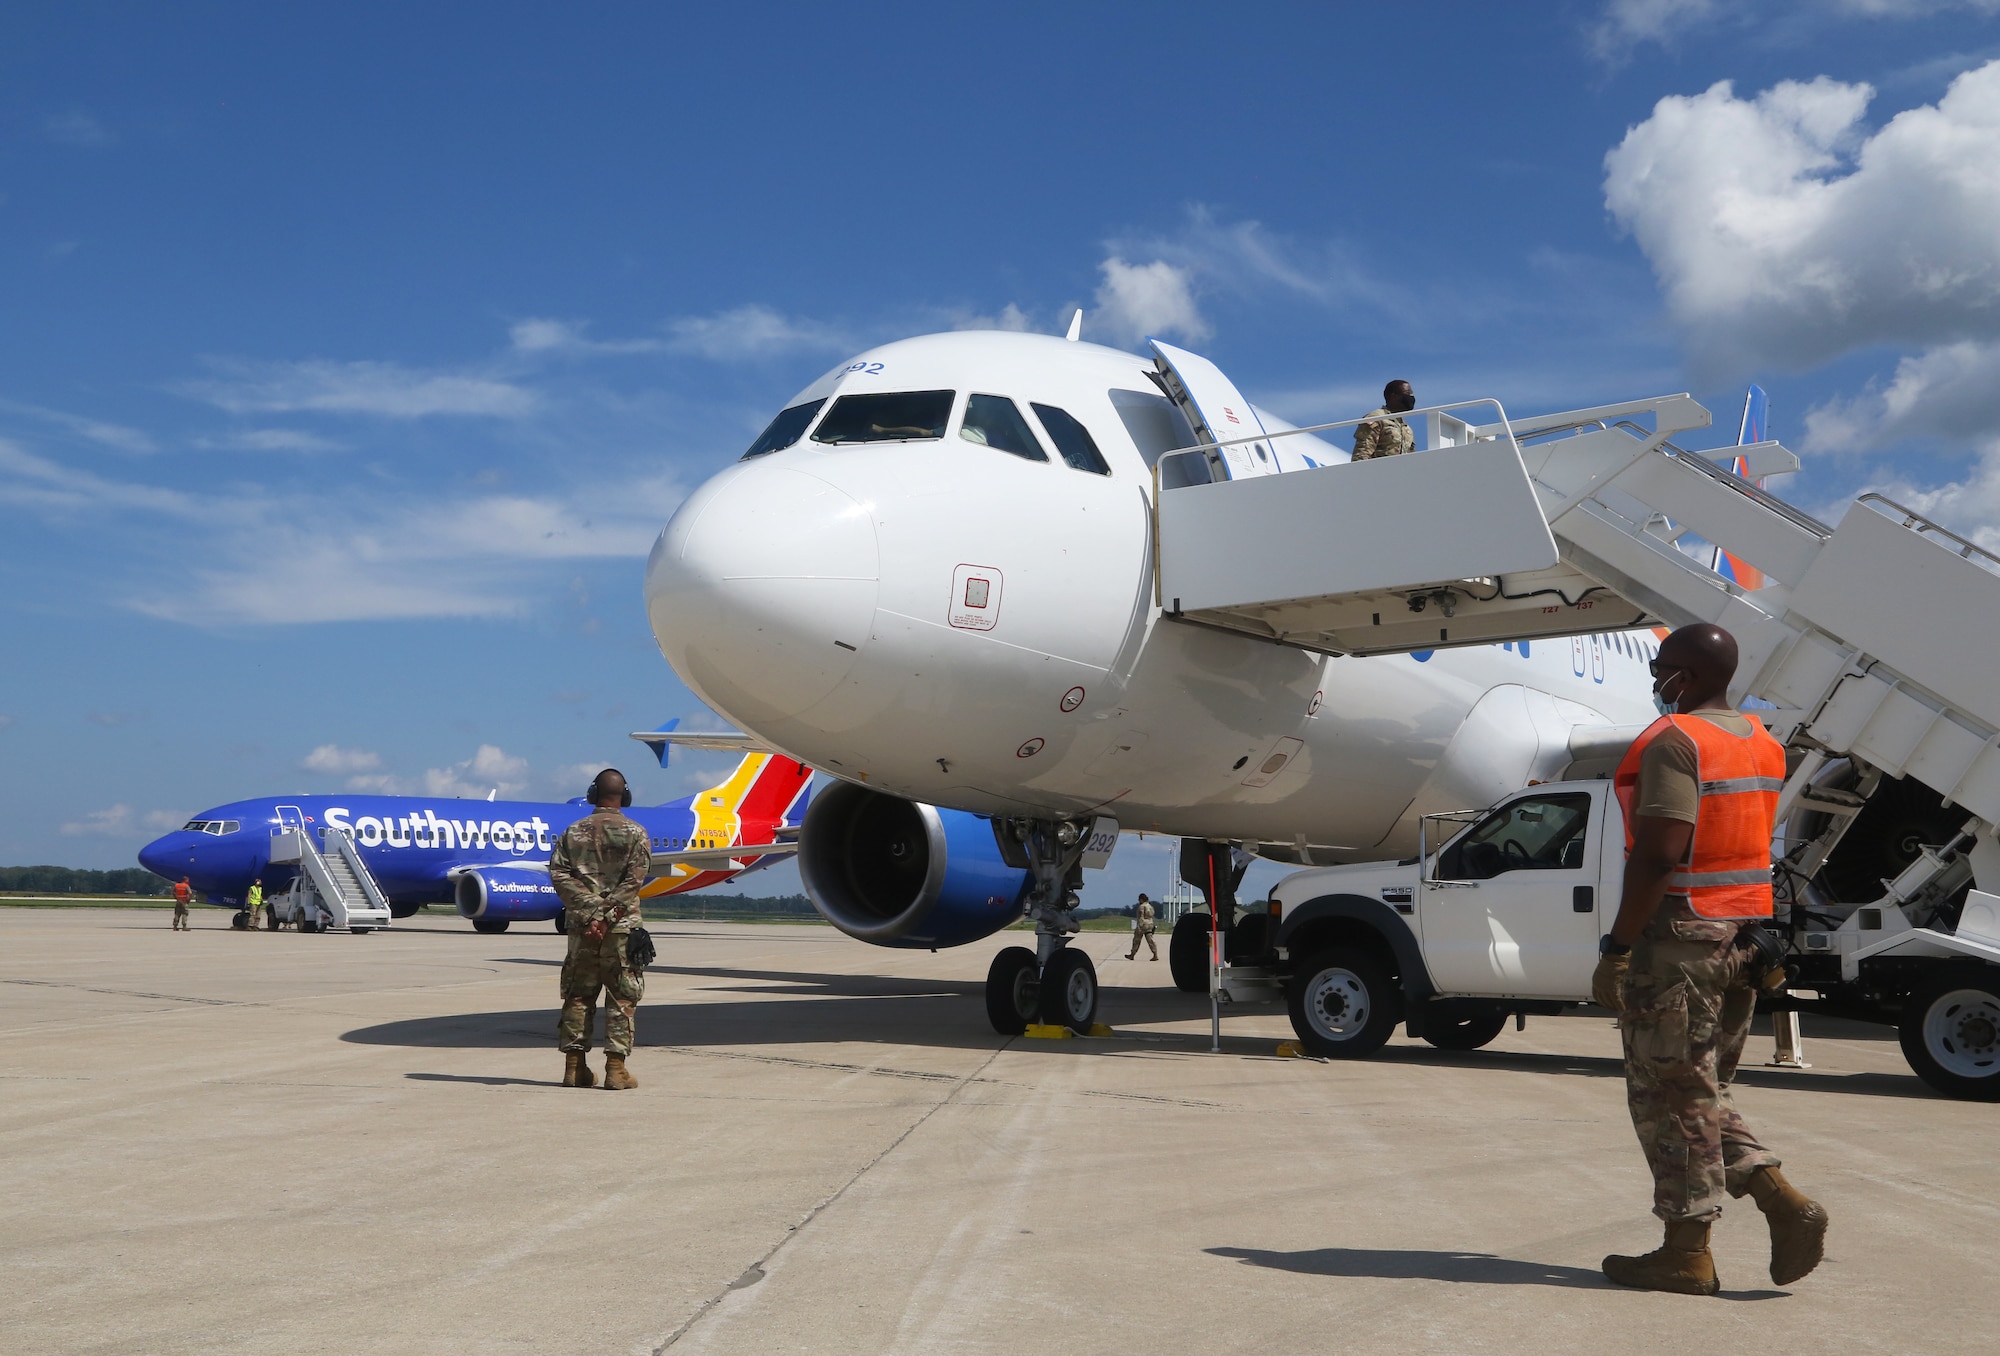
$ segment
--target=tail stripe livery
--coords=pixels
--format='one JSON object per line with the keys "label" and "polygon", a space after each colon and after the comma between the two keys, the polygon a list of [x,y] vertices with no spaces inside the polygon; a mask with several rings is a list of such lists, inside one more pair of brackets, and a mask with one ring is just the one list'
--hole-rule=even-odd
{"label": "tail stripe livery", "polygon": [[[1768,402],[1766,393],[1760,386],[1753,384],[1747,390],[1739,432],[1738,447],[1764,442],[1767,436]],[[1761,571],[1727,551],[1717,548],[1712,567],[1717,573],[1752,592],[1765,586],[1766,580]],[[1732,460],[1731,471],[1740,478],[1749,479],[1748,459],[1740,455]],[[1754,482],[1761,488],[1763,482],[1759,481]]]}

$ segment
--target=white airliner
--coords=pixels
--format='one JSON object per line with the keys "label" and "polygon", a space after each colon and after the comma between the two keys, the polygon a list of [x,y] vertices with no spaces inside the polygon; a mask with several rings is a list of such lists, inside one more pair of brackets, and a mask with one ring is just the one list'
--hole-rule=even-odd
{"label": "white airliner", "polygon": [[[666,658],[686,684],[748,737],[841,779],[815,800],[804,827],[801,870],[815,904],[842,930],[874,944],[935,947],[975,940],[1027,913],[1038,922],[1039,952],[989,976],[989,1011],[1003,1029],[1041,1012],[1095,1010],[1089,959],[1065,948],[1083,864],[1097,864],[1105,830],[1143,830],[1211,843],[1227,901],[1231,843],[1282,861],[1320,864],[1414,853],[1421,814],[1480,805],[1595,759],[1606,766],[1653,714],[1647,665],[1656,639],[1637,617],[1576,609],[1575,636],[1362,658],[1322,655],[1187,623],[1154,598],[1154,468],[1169,451],[1292,429],[1251,404],[1206,360],[1156,342],[1151,358],[1054,336],[964,331],[888,343],[835,368],[792,399],[740,461],[703,484],[674,514],[652,551],[645,582],[651,625]],[[1347,460],[1347,453],[1304,433],[1170,459],[1167,480],[1271,474]]]}

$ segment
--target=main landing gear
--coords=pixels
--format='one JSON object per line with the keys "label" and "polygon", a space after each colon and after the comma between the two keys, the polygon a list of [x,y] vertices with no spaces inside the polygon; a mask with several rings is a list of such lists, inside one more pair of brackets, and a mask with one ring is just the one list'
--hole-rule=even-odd
{"label": "main landing gear", "polygon": [[1008,864],[1034,873],[1025,915],[1036,923],[1036,948],[1007,947],[996,955],[990,967],[985,992],[988,1017],[995,1030],[1003,1035],[1020,1036],[1030,1023],[1057,1025],[1087,1034],[1096,1019],[1099,982],[1088,954],[1068,947],[1069,939],[1080,930],[1075,915],[1082,875],[1081,860],[1088,842],[1090,821],[994,820],[995,835]]}

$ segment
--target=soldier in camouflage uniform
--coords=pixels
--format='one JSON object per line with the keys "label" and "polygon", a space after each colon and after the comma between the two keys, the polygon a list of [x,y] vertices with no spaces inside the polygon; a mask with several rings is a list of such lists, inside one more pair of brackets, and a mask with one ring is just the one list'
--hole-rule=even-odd
{"label": "soldier in camouflage uniform", "polygon": [[[1755,1008],[1756,978],[1764,963],[1739,941],[1740,918],[1702,916],[1686,893],[1669,892],[1680,865],[1695,861],[1695,831],[1704,807],[1702,760],[1695,739],[1662,721],[1640,738],[1621,903],[1591,987],[1596,1001],[1621,1015],[1629,1112],[1654,1181],[1654,1214],[1665,1223],[1663,1246],[1648,1254],[1607,1256],[1602,1265],[1605,1276],[1622,1286],[1709,1296],[1720,1290],[1708,1239],[1726,1197],[1750,1196],[1766,1218],[1771,1243],[1770,1274],[1776,1284],[1790,1284],[1813,1270],[1822,1258],[1828,1213],[1785,1179],[1779,1157],[1758,1141],[1734,1106],[1731,1088]],[[1727,691],[1737,665],[1736,641],[1720,627],[1700,624],[1679,629],[1663,641],[1654,665],[1656,704],[1685,724],[1705,722],[1729,737],[1769,739],[1728,702]],[[1766,815],[1752,841],[1769,842],[1772,826]]]}
{"label": "soldier in camouflage uniform", "polygon": [[651,843],[645,829],[619,812],[632,801],[623,774],[607,768],[592,782],[589,793],[595,812],[570,825],[556,841],[549,862],[550,878],[567,914],[568,950],[561,974],[562,1009],[558,1027],[559,1045],[566,1057],[563,1086],[592,1087],[596,1082],[587,1062],[598,990],[605,990],[606,1089],[624,1089],[638,1086],[624,1065],[633,1043],[635,1011],[644,991],[644,968],[628,965],[626,950],[630,930],[640,922],[639,891],[650,871]]}
{"label": "soldier in camouflage uniform", "polygon": [[1407,380],[1394,380],[1384,387],[1384,405],[1370,412],[1365,421],[1356,427],[1352,460],[1356,462],[1410,452],[1414,449],[1414,434],[1406,421],[1397,416],[1416,408],[1413,388]]}

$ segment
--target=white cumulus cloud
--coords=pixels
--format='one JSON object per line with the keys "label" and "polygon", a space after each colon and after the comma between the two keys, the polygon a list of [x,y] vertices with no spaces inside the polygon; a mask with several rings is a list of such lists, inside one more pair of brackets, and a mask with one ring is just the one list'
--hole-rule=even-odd
{"label": "white cumulus cloud", "polygon": [[1195,342],[1210,336],[1212,329],[1200,313],[1192,291],[1192,271],[1160,260],[1135,265],[1114,254],[1099,265],[1104,279],[1096,291],[1097,310],[1086,318],[1086,324],[1122,342],[1134,342],[1149,336],[1174,336]]}
{"label": "white cumulus cloud", "polygon": [[423,778],[424,792],[434,796],[460,796],[481,799],[496,788],[499,796],[505,797],[527,786],[529,766],[525,758],[507,754],[496,745],[481,744],[471,759],[441,769],[435,768],[426,771]]}
{"label": "white cumulus cloud", "polygon": [[1905,110],[1871,133],[1862,120],[1874,90],[1821,77],[1806,83],[1788,81],[1744,99],[1725,81],[1698,95],[1665,98],[1606,157],[1605,201],[1650,260],[1696,362],[1717,376],[1761,365],[1802,367],[1881,344],[1927,350],[1905,364],[1887,390],[1821,414],[1822,437],[1853,446],[1877,440],[1893,429],[1965,427],[1976,410],[2000,417],[1990,349],[2000,335],[2000,60],[1957,76],[1939,103]]}
{"label": "white cumulus cloud", "polygon": [[300,767],[305,770],[331,775],[346,775],[373,771],[381,766],[381,758],[376,752],[358,749],[345,749],[332,742],[316,747],[301,760]]}

